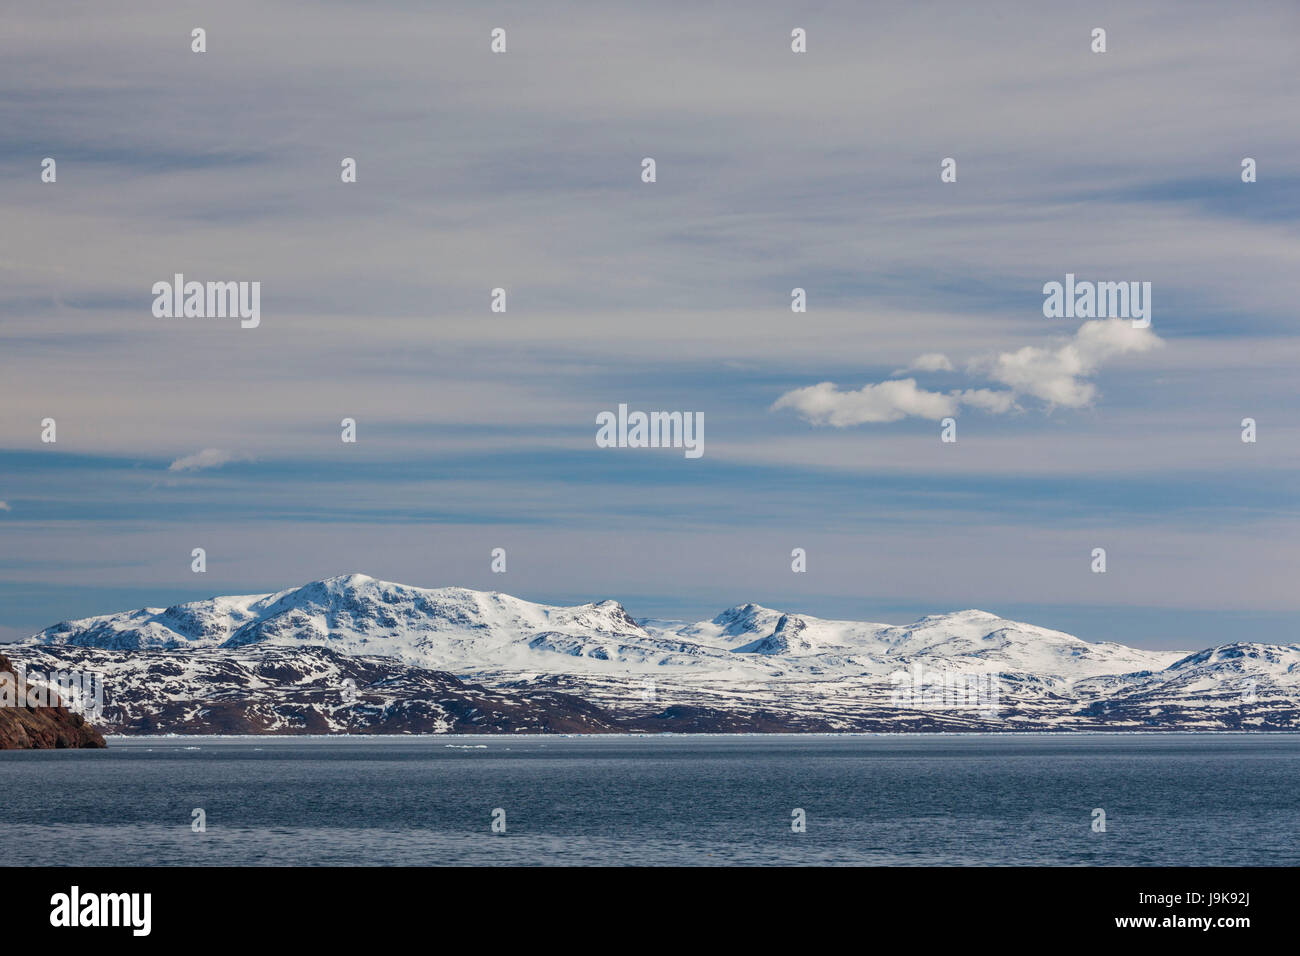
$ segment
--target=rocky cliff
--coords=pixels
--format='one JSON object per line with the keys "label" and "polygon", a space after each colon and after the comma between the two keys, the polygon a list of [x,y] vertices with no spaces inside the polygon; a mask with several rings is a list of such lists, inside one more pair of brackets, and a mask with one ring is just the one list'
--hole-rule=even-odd
{"label": "rocky cliff", "polygon": [[0,654],[0,681],[5,682],[0,688],[0,750],[11,749],[102,748],[106,746],[103,736],[80,715],[69,711],[64,705],[34,707],[25,700],[17,700],[15,690],[20,686],[18,677],[9,659]]}

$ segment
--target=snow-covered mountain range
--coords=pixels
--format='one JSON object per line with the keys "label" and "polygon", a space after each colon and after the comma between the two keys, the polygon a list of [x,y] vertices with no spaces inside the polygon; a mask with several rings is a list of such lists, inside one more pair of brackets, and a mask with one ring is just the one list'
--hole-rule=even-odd
{"label": "snow-covered mountain range", "polygon": [[633,619],[617,601],[560,608],[463,588],[420,589],[351,573],[272,594],[226,597],[63,622],[10,649],[31,668],[93,668],[105,673],[110,699],[101,726],[117,732],[326,731],[797,730],[1282,729],[1300,729],[1300,645],[1233,643],[1191,654],[1142,650],[1114,643],[1097,643],[976,610],[929,616],[907,626],[823,619],[746,604],[699,623]]}

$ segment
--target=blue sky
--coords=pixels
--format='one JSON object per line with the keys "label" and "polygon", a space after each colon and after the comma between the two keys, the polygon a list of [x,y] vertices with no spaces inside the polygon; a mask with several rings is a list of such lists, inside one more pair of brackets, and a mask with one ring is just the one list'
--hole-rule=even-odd
{"label": "blue sky", "polygon": [[[61,619],[230,592],[263,592],[350,570],[422,586],[462,584],[558,603],[618,597],[635,616],[704,616],[745,600],[827,616],[903,622],[921,614],[975,606],[1094,639],[1187,649],[1234,639],[1297,641],[1297,295],[1300,291],[1300,59],[1295,5],[1098,4],[1070,13],[1033,4],[876,6],[495,4],[232,4],[39,5],[7,17],[0,164],[0,396],[0,637],[19,637]],[[1092,392],[1075,405],[1043,400],[1079,349],[1080,321],[1044,318],[1042,285],[1065,276],[1152,282],[1152,342],[1098,352],[1065,382]],[[262,282],[262,324],[152,317],[151,285],[174,275]],[[706,453],[595,447],[595,414],[618,406],[703,412]],[[833,381],[837,396],[911,377],[920,395],[858,424],[821,425],[805,405],[773,409],[782,395]],[[1015,394],[1004,413],[962,404],[953,446],[918,403],[966,389]],[[207,448],[228,463],[186,471],[170,466]],[[995,369],[1027,353],[1027,376],[1015,387]],[[900,371],[937,352],[953,371]],[[488,32],[506,27],[510,52],[491,55]],[[489,312],[489,289],[507,288],[508,313]],[[358,159],[358,183],[339,182],[342,157]],[[791,548],[808,549],[808,574],[790,572]],[[508,573],[489,572],[491,548],[507,548]],[[357,444],[339,442],[342,417],[358,420]],[[788,50],[794,26],[808,30],[808,54]],[[208,53],[190,53],[192,27],[208,30]],[[58,160],[58,183],[39,182],[44,156]],[[807,289],[809,312],[789,311],[793,286]],[[190,572],[191,548],[208,550],[207,574]],[[42,418],[57,419],[58,443],[39,442]],[[958,182],[939,182],[939,161],[957,159]],[[1258,443],[1240,442],[1240,420],[1258,420]],[[1092,548],[1107,548],[1108,573],[1090,572]],[[1095,26],[1108,29],[1108,53],[1088,49]],[[658,182],[640,182],[642,157],[656,158]],[[1244,156],[1258,161],[1259,182],[1240,182]]]}

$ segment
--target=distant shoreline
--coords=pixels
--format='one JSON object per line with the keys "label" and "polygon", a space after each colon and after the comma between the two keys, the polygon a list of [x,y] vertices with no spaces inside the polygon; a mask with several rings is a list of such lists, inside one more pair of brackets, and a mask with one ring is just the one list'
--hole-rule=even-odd
{"label": "distant shoreline", "polygon": [[202,740],[399,740],[422,741],[451,740],[532,740],[587,738],[593,739],[660,738],[825,738],[870,737],[904,738],[1041,737],[1047,738],[1141,736],[1160,737],[1213,736],[1300,737],[1300,731],[1236,730],[1099,730],[934,732],[930,731],[864,732],[741,732],[733,733],[711,732],[687,733],[673,732],[589,733],[447,734],[165,734],[158,735],[104,734],[105,739],[111,741],[140,740],[180,740],[192,742]]}

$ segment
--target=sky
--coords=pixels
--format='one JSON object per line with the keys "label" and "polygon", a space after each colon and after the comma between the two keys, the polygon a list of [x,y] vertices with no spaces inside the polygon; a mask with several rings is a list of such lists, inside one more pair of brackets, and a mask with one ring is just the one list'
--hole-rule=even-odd
{"label": "sky", "polygon": [[[263,593],[350,571],[427,588],[459,584],[556,604],[617,598],[636,616],[699,619],[748,601],[813,615],[895,623],[972,606],[1091,639],[1190,650],[1232,640],[1298,641],[1300,274],[1300,9],[1293,4],[1093,3],[1080,10],[1033,3],[747,4],[125,2],[15,7],[0,38],[0,639],[17,639],[60,620],[229,593]],[[596,415],[619,407],[702,414],[705,454],[692,460],[679,449],[597,447]],[[260,281],[260,322],[154,316],[152,286],[179,273],[194,281]],[[1150,282],[1150,324],[1044,316],[1043,286],[1078,280]],[[341,419],[356,419],[357,442],[341,442]],[[357,160],[357,182],[340,181],[343,158]],[[806,30],[807,53],[791,52],[792,29]],[[507,572],[491,571],[492,549],[506,548]],[[207,52],[191,52],[193,28],[206,29]],[[791,289],[806,290],[807,312],[791,311]],[[506,312],[490,310],[492,289],[506,289]],[[940,181],[943,159],[956,159],[956,182]],[[807,572],[792,572],[792,549],[806,550]],[[939,440],[945,417],[956,420],[956,442]],[[56,159],[57,181],[42,182],[43,158]],[[1256,160],[1257,182],[1242,182],[1243,158]],[[193,548],[205,548],[207,571],[191,571]],[[506,53],[489,49],[496,27],[506,30]],[[43,419],[55,419],[57,441],[41,442]],[[1256,419],[1257,441],[1241,441],[1245,417]]]}

